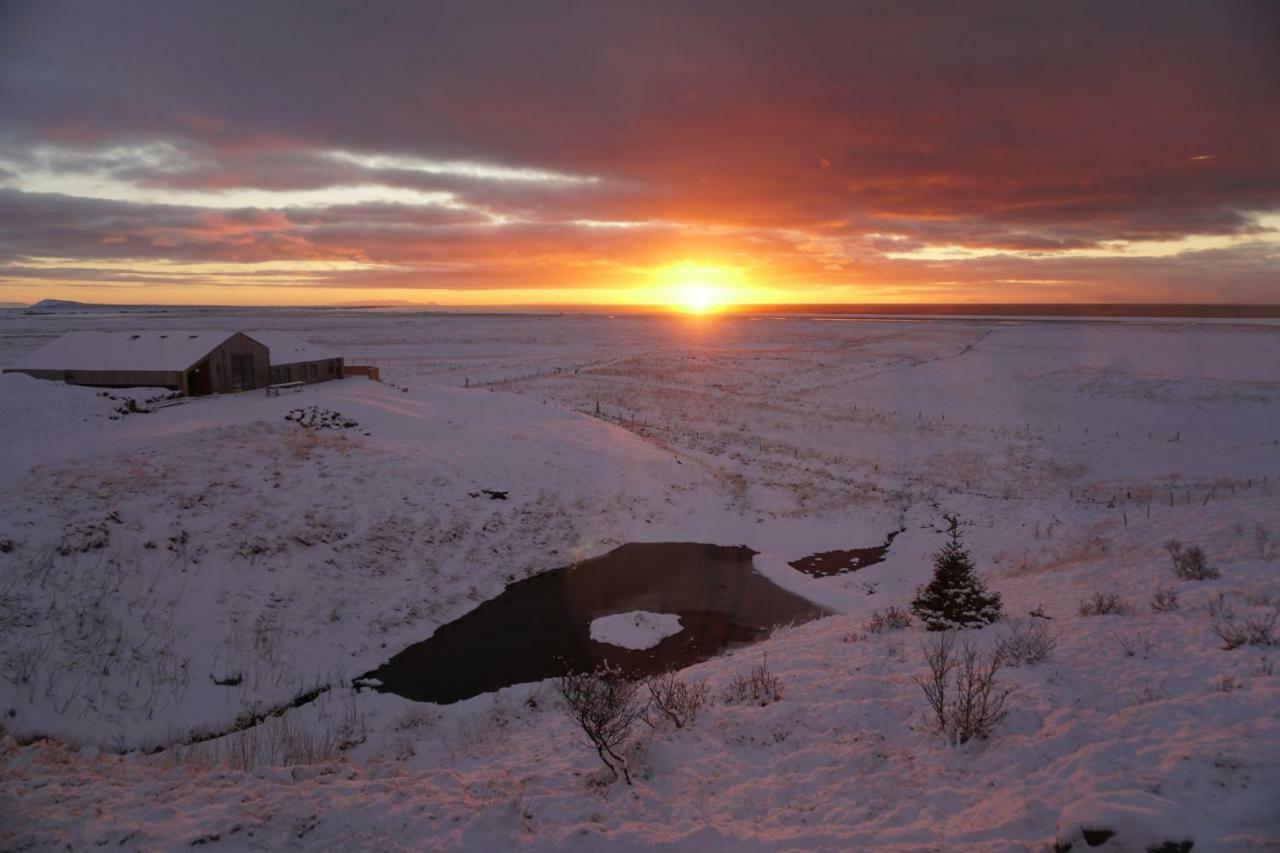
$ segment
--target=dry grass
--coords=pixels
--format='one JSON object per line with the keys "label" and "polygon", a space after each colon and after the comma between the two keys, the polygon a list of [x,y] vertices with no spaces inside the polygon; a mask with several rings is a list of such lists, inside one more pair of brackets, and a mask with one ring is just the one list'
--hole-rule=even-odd
{"label": "dry grass", "polygon": [[1135,612],[1132,605],[1117,594],[1099,591],[1088,597],[1081,599],[1078,609],[1079,616],[1131,615]]}
{"label": "dry grass", "polygon": [[762,662],[745,673],[740,672],[734,675],[725,693],[725,702],[732,704],[750,704],[764,706],[783,699],[783,692],[780,680],[769,668],[767,654]]}
{"label": "dry grass", "polygon": [[902,630],[911,626],[913,620],[911,614],[903,607],[894,605],[887,608],[874,611],[863,627],[864,633],[876,634],[888,631]]}
{"label": "dry grass", "polygon": [[1244,646],[1254,646],[1265,647],[1280,645],[1280,638],[1275,637],[1275,630],[1280,617],[1280,607],[1272,608],[1269,613],[1253,614],[1241,617],[1236,614],[1229,598],[1224,595],[1220,595],[1206,605],[1212,632],[1222,641],[1224,650],[1231,650]]}

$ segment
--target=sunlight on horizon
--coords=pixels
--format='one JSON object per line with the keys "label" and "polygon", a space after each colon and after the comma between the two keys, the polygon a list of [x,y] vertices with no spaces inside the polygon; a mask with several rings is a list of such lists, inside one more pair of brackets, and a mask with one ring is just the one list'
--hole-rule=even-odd
{"label": "sunlight on horizon", "polygon": [[749,302],[752,289],[744,284],[741,270],[727,266],[682,261],[658,270],[655,276],[657,283],[655,301],[681,313],[704,314],[718,312],[732,305]]}

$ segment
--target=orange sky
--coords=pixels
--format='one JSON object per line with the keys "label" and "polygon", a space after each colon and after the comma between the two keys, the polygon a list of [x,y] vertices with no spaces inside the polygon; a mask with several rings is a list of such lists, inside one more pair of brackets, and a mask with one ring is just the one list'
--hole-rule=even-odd
{"label": "orange sky", "polygon": [[664,9],[612,3],[507,5],[386,3],[356,14],[348,4],[317,3],[305,18],[251,3],[66,3],[58,1],[0,10],[0,302],[60,298],[94,302],[287,305],[390,301],[443,305],[670,304],[709,308],[737,302],[1280,302],[1280,84],[1274,60],[1280,14],[1271,3],[1169,1],[1154,19],[1142,4],[980,3],[962,10],[897,3],[715,4]]}

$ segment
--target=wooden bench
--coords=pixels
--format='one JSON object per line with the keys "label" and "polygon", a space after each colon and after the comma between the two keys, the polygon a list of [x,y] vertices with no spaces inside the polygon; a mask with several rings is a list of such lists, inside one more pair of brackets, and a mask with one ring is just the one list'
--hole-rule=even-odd
{"label": "wooden bench", "polygon": [[293,382],[280,383],[268,385],[266,389],[266,395],[269,397],[274,396],[278,396],[282,390],[296,391],[300,391],[306,383],[302,381],[291,381]]}

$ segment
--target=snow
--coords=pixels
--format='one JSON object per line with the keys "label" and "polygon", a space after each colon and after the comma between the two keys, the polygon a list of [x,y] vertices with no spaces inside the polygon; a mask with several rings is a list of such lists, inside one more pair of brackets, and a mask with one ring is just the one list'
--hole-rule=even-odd
{"label": "snow", "polygon": [[7,366],[11,369],[44,370],[155,371],[181,371],[189,368],[235,333],[225,331],[191,330],[169,331],[131,331],[118,332],[78,331],[67,332],[34,352],[27,354]]}
{"label": "snow", "polygon": [[[1167,322],[859,321],[426,315],[288,311],[249,319],[381,367],[387,385],[357,378],[306,386],[297,396],[220,395],[111,420],[119,403],[94,390],[6,374],[0,388],[0,848],[269,848],[884,849],[1040,850],[1098,828],[1113,830],[1112,850],[1193,838],[1197,851],[1280,847],[1280,647],[1222,648],[1206,609],[1224,595],[1241,617],[1265,618],[1280,601],[1280,339],[1274,324]],[[691,725],[637,728],[628,749],[637,784],[613,783],[543,684],[519,686],[444,707],[349,688],[351,680],[522,578],[601,554],[626,541],[698,541],[752,546],[758,572],[834,612],[681,672],[708,681],[709,700]],[[872,612],[908,603],[947,536],[942,514],[957,514],[979,573],[1013,619],[1042,611],[1058,645],[1046,663],[1003,669],[1012,712],[990,740],[949,747],[923,725],[921,626],[869,634]],[[69,328],[128,329],[137,316],[0,316],[0,365]],[[876,544],[901,527],[884,562],[847,574],[812,579],[786,564],[806,554]],[[784,697],[764,707],[723,701],[733,677],[767,661]],[[1178,582],[1163,546],[1171,537],[1203,546],[1220,578]],[[350,430],[307,430],[283,416],[310,405],[357,422]],[[1109,591],[1133,605],[1129,615],[1080,616],[1081,598]],[[244,318],[197,312],[164,321],[212,329]],[[1006,623],[964,633],[986,651],[1012,628]],[[1154,613],[1147,602],[1158,588],[1177,589],[1180,609]]]}
{"label": "snow", "polygon": [[246,335],[268,347],[272,367],[285,366],[298,363],[339,358],[339,354],[333,350],[319,347],[295,336],[275,331],[247,331]]}
{"label": "snow", "polygon": [[1194,839],[1194,832],[1178,804],[1154,793],[1133,791],[1104,799],[1085,799],[1075,803],[1060,815],[1058,837],[1064,841],[1085,847],[1091,846],[1085,836],[1086,831],[1102,829],[1114,833],[1128,847],[1143,850],[1151,849],[1169,841],[1177,842]]}
{"label": "snow", "polygon": [[599,617],[592,621],[589,634],[592,640],[628,649],[639,650],[651,648],[666,638],[680,633],[682,629],[679,615],[667,614],[638,610]]}

